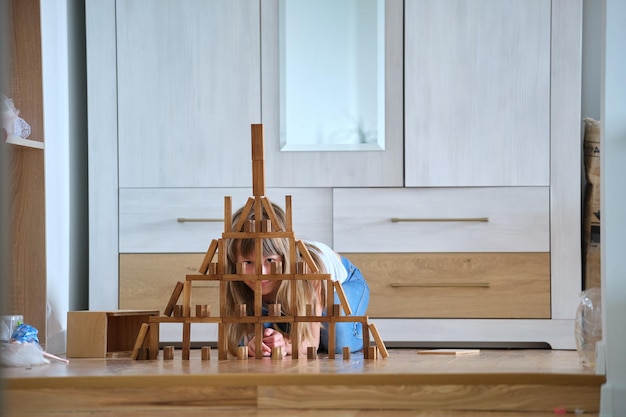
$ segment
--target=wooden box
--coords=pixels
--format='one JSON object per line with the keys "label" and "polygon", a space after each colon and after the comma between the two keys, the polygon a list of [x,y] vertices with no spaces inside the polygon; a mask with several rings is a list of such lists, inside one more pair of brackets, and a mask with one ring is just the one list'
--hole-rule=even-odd
{"label": "wooden box", "polygon": [[67,350],[66,354],[68,358],[94,358],[130,356],[139,332],[142,323],[148,323],[150,316],[159,316],[159,310],[119,310],[115,311],[68,311],[67,328]]}

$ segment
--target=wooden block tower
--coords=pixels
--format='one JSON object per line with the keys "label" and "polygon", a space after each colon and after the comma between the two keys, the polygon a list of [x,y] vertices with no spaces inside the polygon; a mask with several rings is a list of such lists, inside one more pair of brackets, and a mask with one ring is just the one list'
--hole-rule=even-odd
{"label": "wooden block tower", "polygon": [[[265,323],[288,323],[292,336],[296,334],[299,325],[318,321],[328,328],[329,341],[328,356],[332,360],[335,356],[335,324],[341,322],[361,323],[363,330],[363,358],[370,359],[369,335],[372,330],[377,347],[383,358],[387,357],[387,352],[374,324],[368,324],[368,316],[353,316],[340,283],[332,281],[331,276],[320,272],[303,242],[296,239],[292,226],[292,205],[291,196],[285,196],[285,206],[286,224],[283,230],[270,201],[265,195],[263,125],[252,124],[252,176],[253,196],[249,197],[238,222],[234,226],[231,196],[224,197],[224,231],[220,239],[212,240],[197,274],[186,275],[185,280],[177,283],[162,316],[150,317],[150,359],[158,358],[159,323],[183,323],[182,344],[182,359],[189,359],[192,323],[216,323],[218,327],[218,359],[223,360],[228,359],[228,328],[235,323],[247,323],[255,325],[256,358],[262,358],[261,342]],[[263,316],[261,282],[267,280],[319,280],[326,286],[327,296],[326,316],[314,315],[311,307],[304,316],[281,316],[280,306],[270,304],[268,315]],[[227,272],[227,242],[231,239],[255,239],[255,273],[244,275],[239,267],[235,273]],[[233,316],[227,316],[225,306],[227,281],[255,281],[253,315],[247,315],[245,305]],[[269,274],[262,273],[262,241],[268,238],[286,238],[289,243],[289,270],[275,269]],[[219,316],[209,316],[209,306],[196,306],[196,316],[191,316],[191,300],[192,284],[197,281],[217,281],[219,285]],[[293,359],[298,359],[298,337],[291,337]],[[252,211],[257,219],[263,219],[263,210],[270,220],[258,221],[245,220]],[[291,297],[295,306],[297,286],[291,284]],[[337,292],[341,305],[334,305],[333,292]],[[182,306],[176,308],[182,292]]]}

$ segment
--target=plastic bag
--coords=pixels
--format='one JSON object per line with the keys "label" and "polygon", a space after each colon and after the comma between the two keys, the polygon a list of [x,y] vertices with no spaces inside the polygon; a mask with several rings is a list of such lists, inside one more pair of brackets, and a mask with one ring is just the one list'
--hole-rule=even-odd
{"label": "plastic bag", "polygon": [[27,367],[46,364],[51,362],[46,358],[43,350],[39,344],[37,335],[38,331],[32,326],[25,324],[20,324],[13,333],[9,342],[4,342],[0,343],[0,365],[4,367]]}
{"label": "plastic bag", "polygon": [[591,288],[580,293],[580,302],[577,311],[575,321],[575,333],[576,345],[581,364],[586,367],[595,367],[596,349],[596,343],[602,339],[602,327],[601,292],[600,288]]}

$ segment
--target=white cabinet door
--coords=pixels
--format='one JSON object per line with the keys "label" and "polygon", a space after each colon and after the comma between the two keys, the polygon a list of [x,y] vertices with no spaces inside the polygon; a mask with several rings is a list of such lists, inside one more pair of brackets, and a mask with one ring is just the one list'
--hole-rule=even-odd
{"label": "white cabinet door", "polygon": [[550,158],[551,0],[405,0],[405,186],[550,186]]}
{"label": "white cabinet door", "polygon": [[249,186],[251,181],[250,146],[250,124],[260,122],[260,29],[258,1],[153,0],[119,0],[116,5],[118,130],[110,133],[119,136],[119,187],[182,187]]}

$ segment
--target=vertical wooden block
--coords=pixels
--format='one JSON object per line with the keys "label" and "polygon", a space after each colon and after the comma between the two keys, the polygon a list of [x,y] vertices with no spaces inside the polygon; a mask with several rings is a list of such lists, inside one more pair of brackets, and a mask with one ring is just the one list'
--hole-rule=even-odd
{"label": "vertical wooden block", "polygon": [[264,160],[264,129],[263,124],[251,124],[251,140],[252,160]]}
{"label": "vertical wooden block", "polygon": [[204,360],[210,360],[210,354],[211,350],[210,346],[203,346],[201,349],[201,359]]}
{"label": "vertical wooden block", "polygon": [[241,275],[245,273],[246,268],[246,264],[243,262],[237,262],[236,267],[236,274]]}
{"label": "vertical wooden block", "polygon": [[248,358],[248,347],[246,346],[241,346],[237,348],[237,359],[240,360],[247,360]]}
{"label": "vertical wooden block", "polygon": [[190,360],[191,338],[191,323],[185,322],[183,325],[183,329],[182,352],[182,360]]}
{"label": "vertical wooden block", "polygon": [[376,346],[369,346],[368,351],[368,359],[378,359],[378,350]]}
{"label": "vertical wooden block", "polygon": [[183,317],[183,306],[179,304],[178,304],[174,306],[173,311],[173,316],[176,317]]}
{"label": "vertical wooden block", "polygon": [[252,160],[253,180],[252,178],[253,184],[253,195],[257,196],[261,196],[265,195],[264,170],[264,160],[257,160],[253,161]]}
{"label": "vertical wooden block", "polygon": [[281,304],[275,303],[277,304],[269,304],[268,307],[268,316],[277,317],[282,315],[282,308]]}
{"label": "vertical wooden block", "polygon": [[333,304],[333,316],[340,316],[341,314],[341,306],[338,304]]}
{"label": "vertical wooden block", "polygon": [[272,223],[270,219],[263,219],[261,222],[261,231],[264,232],[272,232]]}
{"label": "vertical wooden block", "polygon": [[299,260],[296,264],[296,273],[299,274],[304,274],[305,272],[305,266],[304,262],[300,261]]}
{"label": "vertical wooden block", "polygon": [[279,347],[274,347],[272,348],[271,357],[272,360],[282,360],[283,358],[283,354],[282,347],[278,346]]}
{"label": "vertical wooden block", "polygon": [[311,360],[316,359],[317,359],[317,348],[314,346],[308,346],[307,349],[307,359]]}
{"label": "vertical wooden block", "polygon": [[247,316],[247,309],[246,304],[237,304],[236,308],[236,312],[238,317],[243,317]]}
{"label": "vertical wooden block", "polygon": [[351,353],[350,351],[350,347],[346,346],[344,346],[343,349],[343,360],[350,360]]}
{"label": "vertical wooden block", "polygon": [[214,262],[213,262],[209,264],[208,273],[210,275],[216,275],[218,272],[218,263]]}
{"label": "vertical wooden block", "polygon": [[140,347],[138,350],[137,360],[149,360],[150,358],[150,348],[146,346],[147,347]]}
{"label": "vertical wooden block", "polygon": [[256,221],[254,220],[246,220],[244,224],[244,232],[248,232],[252,233],[256,232]]}
{"label": "vertical wooden block", "polygon": [[174,358],[174,346],[164,346],[163,351],[163,359],[166,360],[173,360]]}
{"label": "vertical wooden block", "polygon": [[191,315],[191,290],[192,282],[187,280],[184,282],[183,293],[183,298],[182,313],[183,317],[190,317]]}
{"label": "vertical wooden block", "polygon": [[282,262],[272,262],[270,265],[270,273],[273,274],[282,274],[283,272],[283,266]]}

